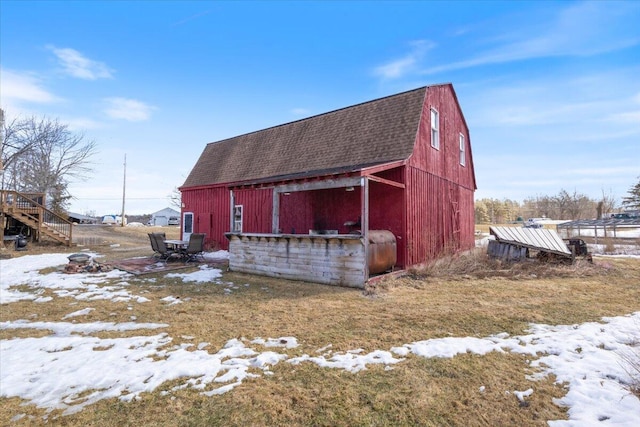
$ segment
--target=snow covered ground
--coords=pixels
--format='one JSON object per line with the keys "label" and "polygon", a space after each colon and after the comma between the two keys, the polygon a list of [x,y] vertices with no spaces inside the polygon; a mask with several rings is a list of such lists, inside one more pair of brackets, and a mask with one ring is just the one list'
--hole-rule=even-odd
{"label": "snow covered ground", "polygon": [[[530,356],[530,366],[536,368],[536,374],[528,377],[522,390],[504,390],[524,401],[535,392],[537,379],[553,373],[557,380],[568,384],[567,394],[555,403],[569,408],[569,420],[548,421],[550,426],[583,426],[604,423],[620,426],[640,426],[640,400],[626,389],[632,380],[622,356],[639,352],[640,330],[640,312],[618,317],[604,318],[602,322],[573,325],[554,325],[532,324],[526,334],[512,337],[504,333],[482,338],[468,337],[453,337],[398,344],[392,348],[366,352],[358,348],[343,353],[331,351],[331,342],[321,349],[313,349],[293,358],[284,350],[299,348],[298,339],[294,337],[231,339],[221,348],[212,348],[207,342],[196,342],[189,336],[171,337],[164,331],[168,324],[128,322],[124,323],[94,322],[83,323],[81,319],[92,311],[91,301],[101,299],[126,302],[130,305],[149,302],[148,298],[130,293],[128,281],[134,276],[119,271],[97,274],[66,275],[56,271],[41,275],[38,270],[67,264],[66,254],[47,254],[0,261],[0,304],[8,304],[25,299],[45,304],[54,298],[41,296],[46,289],[58,297],[76,299],[78,309],[71,311],[56,322],[40,322],[33,319],[18,319],[0,323],[1,330],[45,330],[51,332],[46,336],[0,340],[0,397],[18,397],[47,410],[62,409],[65,414],[72,414],[102,399],[115,397],[125,401],[144,398],[143,393],[158,389],[169,395],[178,389],[190,387],[212,397],[231,390],[246,378],[271,374],[278,363],[313,363],[328,369],[341,369],[356,374],[374,364],[382,364],[387,370],[411,357],[451,357],[468,352],[484,355],[490,352],[512,352]],[[209,286],[223,286],[226,292],[232,292],[240,286],[221,280],[221,270],[205,266],[192,273],[169,273],[172,277]],[[99,338],[94,335],[101,331],[155,331],[126,338]],[[169,294],[160,300],[168,305],[182,302]],[[170,380],[182,380],[179,385],[169,388],[163,385]],[[13,417],[14,422],[27,415],[18,413]],[[210,257],[226,257],[226,253],[209,254]],[[106,280],[113,280],[115,284],[103,285]]]}

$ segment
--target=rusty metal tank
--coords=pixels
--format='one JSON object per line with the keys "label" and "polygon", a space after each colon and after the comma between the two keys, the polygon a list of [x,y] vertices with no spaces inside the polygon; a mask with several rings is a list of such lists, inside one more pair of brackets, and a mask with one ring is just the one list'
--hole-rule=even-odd
{"label": "rusty metal tank", "polygon": [[396,238],[394,234],[387,230],[370,230],[368,233],[369,244],[368,249],[368,268],[370,274],[376,274],[384,272],[391,269],[397,263],[397,257]]}

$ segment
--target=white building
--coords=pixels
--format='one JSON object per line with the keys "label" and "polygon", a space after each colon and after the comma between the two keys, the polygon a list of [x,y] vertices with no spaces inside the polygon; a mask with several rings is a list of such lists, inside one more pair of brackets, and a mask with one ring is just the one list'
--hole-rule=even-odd
{"label": "white building", "polygon": [[148,225],[162,226],[173,225],[180,225],[180,212],[168,207],[152,214]]}

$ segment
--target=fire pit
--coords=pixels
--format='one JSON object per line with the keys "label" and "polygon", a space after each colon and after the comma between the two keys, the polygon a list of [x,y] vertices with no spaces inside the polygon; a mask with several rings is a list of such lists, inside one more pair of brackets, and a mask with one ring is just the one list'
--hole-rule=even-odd
{"label": "fire pit", "polygon": [[70,262],[79,263],[84,263],[88,262],[91,258],[91,256],[87,254],[76,253],[69,256],[68,257],[68,258]]}
{"label": "fire pit", "polygon": [[78,273],[92,273],[112,271],[112,267],[105,264],[101,264],[95,261],[90,255],[86,254],[76,253],[78,254],[73,254],[67,257],[69,259],[69,263],[64,267],[64,272],[69,274]]}

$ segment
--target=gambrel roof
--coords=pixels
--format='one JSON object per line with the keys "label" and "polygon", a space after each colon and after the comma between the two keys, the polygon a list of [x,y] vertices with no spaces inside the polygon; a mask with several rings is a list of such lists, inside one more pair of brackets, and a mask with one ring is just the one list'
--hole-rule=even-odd
{"label": "gambrel roof", "polygon": [[417,89],[363,103],[304,119],[208,144],[182,187],[194,187],[223,184],[309,177],[359,170],[363,168],[409,158],[413,151],[426,92],[430,85]]}

